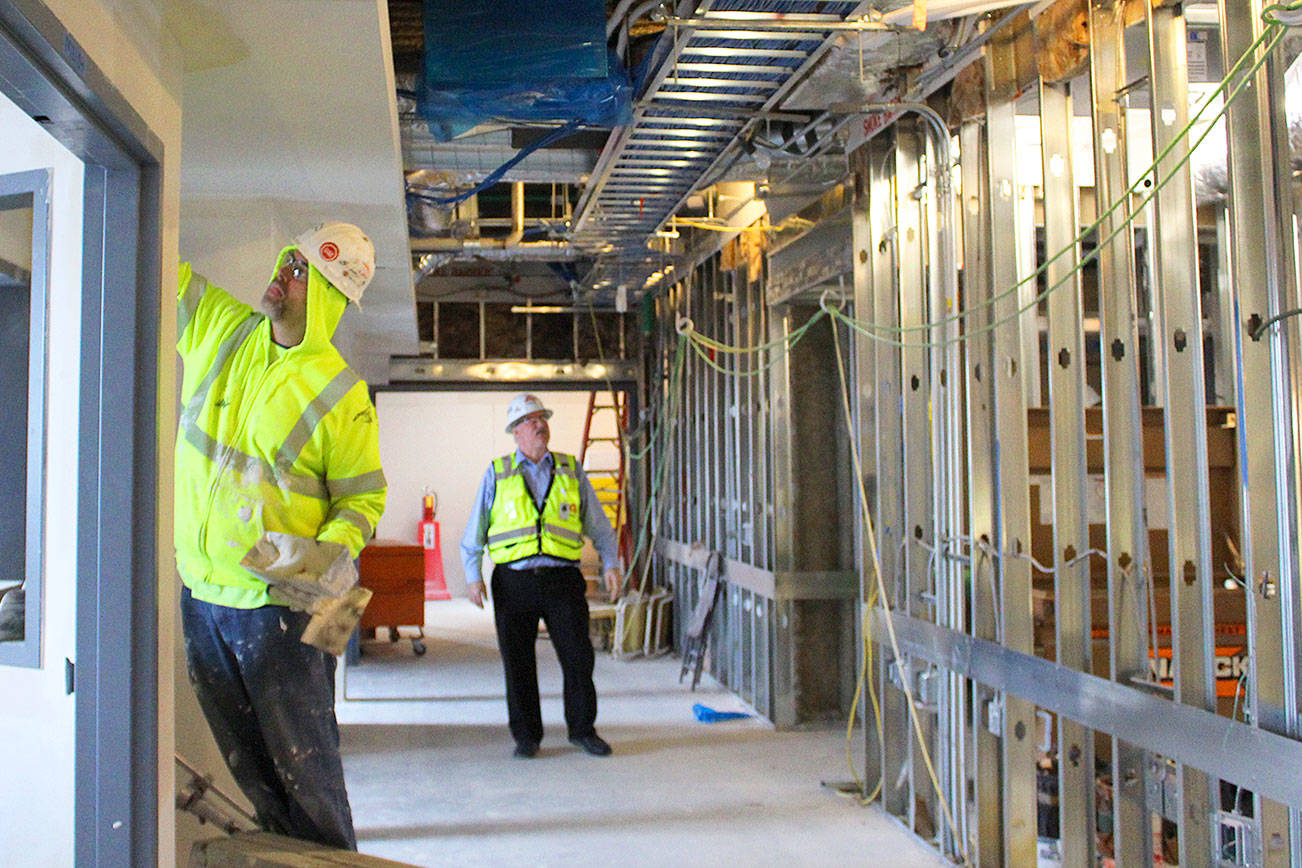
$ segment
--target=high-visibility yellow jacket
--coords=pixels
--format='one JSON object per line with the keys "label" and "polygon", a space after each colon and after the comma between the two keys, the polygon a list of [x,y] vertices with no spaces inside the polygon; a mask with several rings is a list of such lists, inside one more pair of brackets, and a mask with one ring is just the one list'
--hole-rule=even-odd
{"label": "high-visibility yellow jacket", "polygon": [[[180,419],[175,455],[175,543],[178,572],[196,599],[237,608],[253,608],[267,603],[267,585],[238,564],[264,531],[277,531],[345,544],[355,557],[372,534],[385,506],[386,484],[380,463],[376,414],[365,383],[349,368],[330,341],[347,301],[315,268],[309,268],[306,334],[300,345],[283,349],[272,342],[269,319],[207,281],[182,262],[179,274],[177,346],[184,364]],[[277,258],[279,267],[290,247]]]}
{"label": "high-visibility yellow jacket", "polygon": [[552,452],[553,460],[552,481],[540,512],[531,494],[519,465],[514,462],[514,454],[494,459],[495,489],[486,536],[488,554],[494,563],[507,564],[523,558],[541,554],[577,561],[582,553],[581,493],[574,455]]}

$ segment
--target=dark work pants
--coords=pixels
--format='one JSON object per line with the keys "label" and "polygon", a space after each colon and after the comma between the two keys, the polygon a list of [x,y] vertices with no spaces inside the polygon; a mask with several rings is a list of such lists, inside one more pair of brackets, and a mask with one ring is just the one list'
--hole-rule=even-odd
{"label": "dark work pants", "polygon": [[181,604],[189,677],[217,743],[234,778],[255,809],[259,823],[267,831],[344,849],[356,850],[355,834],[344,782],[334,704],[334,657],[299,640],[311,616],[280,606],[240,609],[196,601],[188,588],[183,588]]}
{"label": "dark work pants", "polygon": [[594,653],[589,633],[589,618],[585,581],[578,567],[545,567],[518,571],[498,564],[492,573],[492,592],[496,630],[504,669],[510,733],[517,742],[541,742],[543,734],[535,651],[539,618],[545,623],[563,672],[564,709],[569,738],[592,736],[597,712],[597,697],[593,681]]}

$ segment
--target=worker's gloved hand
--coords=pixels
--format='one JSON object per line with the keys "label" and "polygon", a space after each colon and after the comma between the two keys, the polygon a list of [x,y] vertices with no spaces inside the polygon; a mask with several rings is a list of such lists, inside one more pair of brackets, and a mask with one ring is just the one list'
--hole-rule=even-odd
{"label": "worker's gloved hand", "polygon": [[241,565],[270,585],[269,596],[272,602],[311,612],[317,612],[324,601],[341,599],[358,582],[358,575],[350,551],[343,544],[278,532],[266,532],[242,558]]}
{"label": "worker's gloved hand", "polygon": [[333,599],[327,595],[320,588],[301,587],[288,583],[271,584],[268,589],[268,599],[270,603],[277,605],[284,605],[295,611],[302,611],[314,614]]}
{"label": "worker's gloved hand", "polygon": [[348,642],[356,629],[373,592],[368,589],[358,586],[349,590],[340,599],[329,599],[320,601],[304,631],[300,641],[318,648],[334,656],[342,655],[346,650]]}

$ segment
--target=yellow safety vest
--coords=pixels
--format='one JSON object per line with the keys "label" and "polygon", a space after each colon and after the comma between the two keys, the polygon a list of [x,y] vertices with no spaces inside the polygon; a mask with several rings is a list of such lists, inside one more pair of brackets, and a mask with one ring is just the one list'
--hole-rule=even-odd
{"label": "yellow safety vest", "polygon": [[552,452],[554,463],[551,482],[540,512],[529,490],[520,466],[514,462],[514,453],[494,460],[495,489],[487,535],[487,550],[494,563],[505,564],[541,554],[567,560],[579,561],[582,550],[582,521],[580,513],[581,499],[576,459],[571,455]]}
{"label": "yellow safety vest", "polygon": [[183,361],[182,403],[175,454],[175,544],[178,573],[197,599],[240,609],[265,605],[267,585],[240,566],[238,562],[264,531],[277,531],[345,544],[355,557],[372,534],[385,506],[386,484],[380,463],[377,418],[365,384],[347,365],[329,341],[347,302],[314,267],[309,272],[306,334],[300,345],[282,350],[273,345],[268,319],[195,273],[188,263],[181,263],[178,299],[178,350]]}

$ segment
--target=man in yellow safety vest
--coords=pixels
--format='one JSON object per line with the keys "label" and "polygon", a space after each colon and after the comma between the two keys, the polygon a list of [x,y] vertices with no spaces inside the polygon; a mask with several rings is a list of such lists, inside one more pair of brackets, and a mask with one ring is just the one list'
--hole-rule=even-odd
{"label": "man in yellow safety vest", "polygon": [[[358,302],[374,271],[374,247],[357,226],[331,221],[306,232],[281,252],[257,313],[181,263],[178,299],[178,350],[183,361],[182,404],[175,457],[175,543],[178,571],[183,583],[181,607],[189,676],[221,753],[265,830],[341,848],[357,848],[343,775],[334,707],[334,656],[304,639],[318,596],[336,598],[356,582],[354,559],[372,534],[385,506],[386,485],[379,458],[377,419],[366,384],[353,373],[329,341],[349,300]],[[273,572],[296,578],[295,595],[263,580]],[[269,574],[247,567],[256,552],[272,565]]]}
{"label": "man in yellow safety vest", "polygon": [[534,394],[520,394],[513,399],[508,407],[506,431],[515,437],[516,452],[494,460],[485,472],[461,545],[469,597],[475,605],[483,607],[484,593],[481,564],[485,548],[495,565],[492,574],[492,595],[496,630],[505,673],[509,728],[516,744],[514,756],[528,759],[537,755],[543,732],[536,668],[535,646],[539,619],[545,623],[563,671],[565,717],[570,742],[595,756],[608,756],[612,749],[595,731],[597,697],[593,681],[594,653],[590,637],[585,579],[578,567],[585,534],[591,539],[603,561],[605,581],[611,594],[616,594],[622,580],[615,534],[588,479],[573,456],[548,451],[550,412]]}

